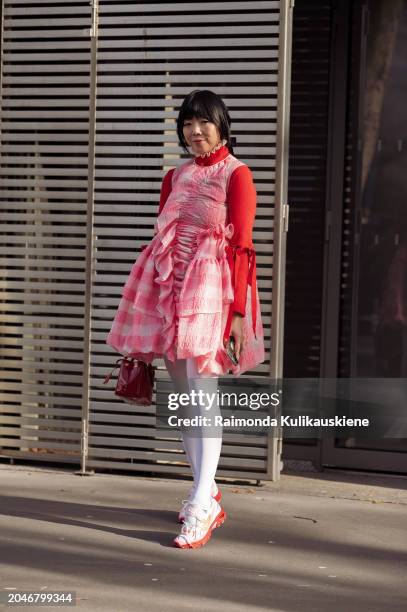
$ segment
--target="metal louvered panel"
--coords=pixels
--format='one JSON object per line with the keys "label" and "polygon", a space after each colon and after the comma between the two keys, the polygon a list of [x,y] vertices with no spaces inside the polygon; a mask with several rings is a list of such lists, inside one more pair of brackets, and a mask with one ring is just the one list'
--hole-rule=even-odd
{"label": "metal louvered panel", "polygon": [[[2,295],[0,305],[2,369],[0,446],[2,455],[57,461],[80,462],[83,363],[85,260],[88,165],[90,24],[91,14],[89,3],[85,0],[70,7],[48,0],[3,3],[2,61],[1,72],[1,199],[0,220],[2,229],[0,286]],[[69,25],[69,38],[61,39]]]}
{"label": "metal louvered panel", "polygon": [[[179,107],[186,94],[193,89],[212,89],[223,97],[231,113],[233,134],[236,138],[235,154],[252,169],[258,194],[258,205],[254,236],[258,259],[258,284],[266,336],[266,361],[256,369],[258,375],[270,375],[270,340],[273,249],[273,229],[275,194],[276,140],[278,103],[280,2],[202,2],[198,4],[181,2],[153,2],[139,4],[100,0],[99,7],[98,85],[96,153],[95,210],[95,231],[96,245],[92,317],[92,358],[90,436],[91,443],[89,466],[100,466],[113,457],[112,449],[122,447],[121,429],[112,429],[109,441],[96,430],[102,416],[116,418],[122,410],[121,426],[126,423],[128,409],[106,392],[101,391],[102,376],[113,360],[113,352],[106,349],[105,339],[120,298],[121,289],[142,244],[152,238],[162,177],[167,169],[183,162],[185,158],[178,146],[175,125]],[[245,444],[245,436],[232,436],[230,443],[224,441],[219,473],[232,473],[257,472],[259,478],[267,472],[267,437],[258,438],[242,461],[230,458],[239,454],[235,446]],[[142,468],[155,470],[154,466],[178,457],[163,450],[162,442],[155,433],[155,424],[152,420],[138,436],[134,435],[127,445],[133,449],[143,448],[145,436],[156,438]],[[171,442],[172,453],[181,453],[180,441]],[[259,444],[263,450],[260,461],[257,454]],[[99,407],[106,403],[105,411]]]}
{"label": "metal louvered panel", "polygon": [[290,205],[290,230],[287,241],[284,364],[284,376],[289,377],[320,377],[320,367],[324,245],[325,241],[324,226],[326,195],[326,180],[328,144],[327,137],[330,68],[329,63],[332,28],[331,24],[332,14],[331,0],[321,1],[297,0],[293,23],[293,51],[290,138],[290,171],[288,192]]}
{"label": "metal louvered panel", "polygon": [[[134,413],[101,384],[114,356],[105,342],[123,285],[141,245],[152,237],[162,177],[167,168],[183,162],[175,133],[175,121],[182,98],[193,88],[210,88],[223,96],[232,113],[236,155],[252,168],[258,192],[258,210],[254,235],[257,253],[258,279],[266,338],[267,361],[256,370],[264,378],[272,371],[270,343],[280,323],[282,292],[275,293],[283,263],[283,240],[275,241],[282,228],[281,210],[285,193],[283,161],[286,148],[291,14],[288,0],[249,2],[153,2],[30,0],[3,0],[4,14],[1,116],[2,142],[2,210],[6,239],[0,247],[0,256],[5,270],[0,281],[6,299],[2,303],[6,376],[2,390],[7,402],[0,434],[3,455],[58,460],[77,461],[82,418],[82,466],[134,469],[155,472],[185,472],[178,436],[164,438],[156,429],[154,408]],[[275,457],[275,440],[226,435],[220,474],[271,478],[271,457]],[[39,434],[51,418],[54,426]]]}
{"label": "metal louvered panel", "polygon": [[[288,187],[288,194],[290,205],[290,230],[287,241],[284,357],[284,376],[290,378],[319,378],[321,368],[324,264],[326,191],[329,145],[328,140],[329,104],[331,69],[330,54],[333,32],[333,0],[297,0],[293,21],[293,37],[292,88],[290,122],[290,173]],[[319,458],[319,441],[315,438],[288,438],[284,441],[283,458],[312,459],[318,464]]]}

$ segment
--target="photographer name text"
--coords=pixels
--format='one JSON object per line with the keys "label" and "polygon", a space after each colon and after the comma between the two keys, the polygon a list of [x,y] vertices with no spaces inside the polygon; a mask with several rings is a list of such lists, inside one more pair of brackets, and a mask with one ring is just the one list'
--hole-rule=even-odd
{"label": "photographer name text", "polygon": [[277,419],[268,415],[264,417],[246,417],[242,418],[233,416],[227,417],[216,415],[213,417],[200,415],[189,418],[179,417],[175,415],[168,416],[168,424],[172,427],[218,427],[222,426],[227,427],[339,427],[369,427],[370,423],[369,418],[352,418],[337,415],[333,417],[319,418],[314,418],[307,415],[301,415],[294,417],[280,415]]}

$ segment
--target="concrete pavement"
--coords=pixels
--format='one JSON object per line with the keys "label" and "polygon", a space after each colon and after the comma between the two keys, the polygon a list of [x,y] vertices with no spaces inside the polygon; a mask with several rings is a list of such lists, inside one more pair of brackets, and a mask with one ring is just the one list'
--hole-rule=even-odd
{"label": "concrete pavement", "polygon": [[[259,487],[219,483],[223,496],[222,504],[228,515],[225,524],[216,531],[203,549],[187,551],[172,548],[172,540],[178,531],[176,515],[181,499],[187,495],[190,483],[184,480],[108,474],[80,477],[67,470],[2,464],[0,468],[0,489],[1,590],[77,591],[77,610],[96,612],[165,612],[192,610],[224,612],[299,611],[370,612],[405,611],[407,607],[407,478],[333,472],[297,474],[285,473],[280,481]],[[41,609],[61,610],[56,606]]]}

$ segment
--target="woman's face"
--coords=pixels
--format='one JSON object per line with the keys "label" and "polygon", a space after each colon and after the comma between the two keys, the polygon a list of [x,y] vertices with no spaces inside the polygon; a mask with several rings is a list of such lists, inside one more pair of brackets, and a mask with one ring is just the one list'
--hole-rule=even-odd
{"label": "woman's face", "polygon": [[204,118],[200,117],[192,117],[192,118],[184,120],[183,133],[187,144],[195,155],[202,155],[213,149],[220,142],[220,134],[216,125]]}

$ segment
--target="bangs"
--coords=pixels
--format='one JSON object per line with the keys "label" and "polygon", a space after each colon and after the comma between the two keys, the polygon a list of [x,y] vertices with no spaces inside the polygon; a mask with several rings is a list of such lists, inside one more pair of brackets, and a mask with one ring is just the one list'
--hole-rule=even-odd
{"label": "bangs", "polygon": [[213,105],[207,103],[210,101],[205,100],[203,96],[196,96],[190,100],[183,110],[182,116],[182,120],[201,117],[215,123],[214,119],[216,118],[213,110]]}

